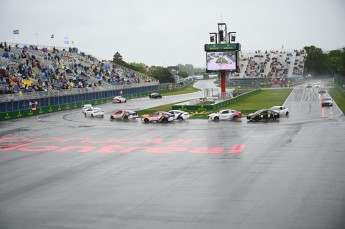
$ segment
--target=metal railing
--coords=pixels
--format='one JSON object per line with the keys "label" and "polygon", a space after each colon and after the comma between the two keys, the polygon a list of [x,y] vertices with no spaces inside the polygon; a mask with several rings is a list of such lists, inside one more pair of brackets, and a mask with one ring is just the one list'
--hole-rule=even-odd
{"label": "metal railing", "polygon": [[102,86],[82,88],[77,88],[61,90],[41,91],[37,91],[20,94],[16,93],[17,94],[1,94],[0,97],[0,101],[1,103],[6,102],[26,100],[43,98],[52,97],[72,95],[81,94],[92,93],[96,92],[109,91],[122,90],[141,87],[151,86],[158,85],[158,82],[147,82],[145,83],[135,83],[119,85],[106,86]]}

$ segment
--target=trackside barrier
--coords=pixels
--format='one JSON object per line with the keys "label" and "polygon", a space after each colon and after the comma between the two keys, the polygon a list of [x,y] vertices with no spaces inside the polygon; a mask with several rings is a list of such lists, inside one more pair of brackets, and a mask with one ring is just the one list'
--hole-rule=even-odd
{"label": "trackside barrier", "polygon": [[337,84],[334,84],[336,89],[343,95],[345,96],[345,88],[336,83]]}
{"label": "trackside barrier", "polygon": [[[207,119],[209,114],[209,112],[204,112],[192,111],[194,112],[190,112],[190,117],[194,119]],[[242,115],[245,116],[251,113],[253,113],[257,110],[245,110],[241,109]]]}
{"label": "trackside barrier", "polygon": [[172,109],[175,110],[181,110],[189,112],[206,112],[219,109],[223,107],[234,103],[242,100],[243,99],[260,91],[262,89],[255,89],[255,90],[248,92],[245,93],[235,97],[221,102],[216,104],[204,105],[180,105],[178,104],[172,105]]}
{"label": "trackside barrier", "polygon": [[[68,110],[82,108],[84,104],[89,104],[96,105],[111,102],[113,97],[119,93],[117,89],[116,91],[110,91],[73,95],[68,95],[52,97],[48,97],[29,99],[18,101],[13,101],[0,104],[0,121],[4,121],[9,120],[26,117],[29,117],[55,112]],[[128,99],[137,98],[147,96],[153,91],[158,91],[158,85],[153,85],[155,86],[150,86],[138,88],[132,88],[129,90],[124,89],[123,92],[124,96]]]}
{"label": "trackside barrier", "polygon": [[[125,99],[130,99],[148,97],[150,93],[155,92],[161,92],[159,93],[170,92],[176,90],[180,90],[180,88],[166,89],[160,89],[160,85],[151,85],[149,86],[134,88],[124,88],[108,91],[98,91],[86,93],[70,94],[64,94],[48,96],[43,94],[30,97],[30,94],[21,100],[13,98],[13,101],[5,102],[0,102],[0,122],[19,118],[35,116],[49,113],[74,109],[78,109],[82,108],[84,104],[89,104],[96,105],[111,102],[113,97],[118,95],[121,90]],[[13,95],[5,95],[9,97]]]}

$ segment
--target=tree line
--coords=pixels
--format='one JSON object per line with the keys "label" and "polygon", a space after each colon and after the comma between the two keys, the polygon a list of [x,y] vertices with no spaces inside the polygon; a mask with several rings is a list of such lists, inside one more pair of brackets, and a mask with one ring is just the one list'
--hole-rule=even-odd
{"label": "tree line", "polygon": [[[122,55],[118,52],[116,52],[113,56],[113,63],[115,63],[133,70],[152,77],[157,79],[162,83],[174,83],[175,81],[174,75],[173,75],[169,69],[164,67],[158,66],[147,66],[143,63],[134,63],[136,62],[130,63],[124,61]],[[178,64],[177,66],[179,70],[178,72],[178,76],[185,78],[192,75],[196,72],[205,71],[205,69],[199,68],[194,68],[194,66],[190,64],[182,65],[183,64]]]}
{"label": "tree line", "polygon": [[[330,75],[336,74],[341,75],[345,77],[345,47],[343,48],[325,52],[320,48],[313,46],[308,46],[304,47],[305,52],[306,50],[307,55],[304,67],[304,75],[310,74],[315,76]],[[119,52],[116,52],[113,57],[113,62],[133,70],[139,72],[157,79],[162,83],[174,83],[175,79],[173,75],[169,69],[159,66],[147,66],[143,63],[127,63],[123,58]],[[190,64],[183,65],[179,63],[178,67],[179,71],[178,75],[184,78],[194,74],[196,72],[204,72],[206,69],[198,68],[194,68],[194,66]]]}
{"label": "tree line", "polygon": [[304,67],[304,75],[310,74],[318,76],[327,75],[331,75],[336,74],[341,75],[345,77],[345,48],[334,50],[327,52],[323,52],[323,50],[314,46],[308,46],[304,47],[305,52],[306,50],[307,55]]}

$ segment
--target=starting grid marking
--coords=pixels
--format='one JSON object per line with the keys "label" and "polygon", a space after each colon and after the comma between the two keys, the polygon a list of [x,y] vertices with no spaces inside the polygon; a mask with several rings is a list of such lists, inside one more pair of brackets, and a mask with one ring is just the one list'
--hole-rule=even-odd
{"label": "starting grid marking", "polygon": [[94,141],[90,138],[27,138],[5,137],[0,139],[0,152],[9,152],[13,151],[28,152],[56,152],[60,153],[69,152],[87,153],[91,152],[102,153],[126,153],[141,152],[157,154],[185,153],[200,154],[241,154],[244,150],[244,144],[238,144],[234,145],[230,148],[215,146],[203,146],[203,142],[208,142],[207,139],[202,138],[198,139],[191,138],[185,139],[158,139],[136,138],[129,138],[119,139],[115,138],[107,139],[104,141]]}

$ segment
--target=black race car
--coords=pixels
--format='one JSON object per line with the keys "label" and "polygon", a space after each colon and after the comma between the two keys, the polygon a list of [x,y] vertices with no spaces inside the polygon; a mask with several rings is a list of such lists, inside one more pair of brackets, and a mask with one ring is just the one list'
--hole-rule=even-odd
{"label": "black race car", "polygon": [[159,98],[163,98],[161,97],[163,96],[158,93],[151,93],[149,96],[149,98],[156,98],[154,99]]}
{"label": "black race car", "polygon": [[275,120],[279,118],[280,118],[280,114],[278,112],[271,110],[267,110],[263,109],[247,115],[247,119],[250,121],[271,120]]}

